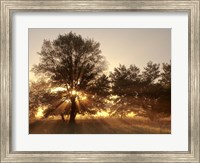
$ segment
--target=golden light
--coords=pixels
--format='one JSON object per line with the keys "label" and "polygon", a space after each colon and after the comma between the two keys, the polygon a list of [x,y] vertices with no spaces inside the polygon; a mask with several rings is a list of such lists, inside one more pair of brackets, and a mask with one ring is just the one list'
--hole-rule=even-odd
{"label": "golden light", "polygon": [[35,118],[42,118],[43,117],[43,113],[44,109],[43,111],[42,107],[38,107],[38,108],[37,112],[35,116],[37,117]]}
{"label": "golden light", "polygon": [[131,112],[127,114],[127,117],[131,117],[130,118],[135,116],[137,115],[133,112]]}
{"label": "golden light", "polygon": [[94,115],[97,117],[108,117],[109,115],[109,113],[105,111],[99,111]]}
{"label": "golden light", "polygon": [[72,90],[71,94],[73,95],[77,95],[79,93],[77,91],[73,90]]}
{"label": "golden light", "polygon": [[51,88],[50,92],[53,93],[55,93],[61,91],[66,91],[68,89],[61,87],[54,87],[56,88]]}
{"label": "golden light", "polygon": [[117,95],[112,95],[111,94],[110,99],[116,99],[120,97]]}
{"label": "golden light", "polygon": [[107,99],[103,100],[108,104],[110,104],[114,105],[116,103],[112,100]]}
{"label": "golden light", "polygon": [[80,100],[86,100],[87,98],[87,96],[80,96]]}
{"label": "golden light", "polygon": [[66,103],[70,103],[70,100],[68,99],[65,100]]}

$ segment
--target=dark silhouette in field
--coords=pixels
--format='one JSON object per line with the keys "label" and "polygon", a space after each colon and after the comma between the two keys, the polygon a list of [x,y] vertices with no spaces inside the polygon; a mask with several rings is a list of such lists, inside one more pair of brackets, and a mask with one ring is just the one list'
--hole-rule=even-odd
{"label": "dark silhouette in field", "polygon": [[[38,76],[38,80],[35,82],[30,82],[29,101],[29,115],[30,119],[35,119],[41,107],[41,118],[44,119],[39,121],[48,128],[50,124],[54,124],[53,120],[51,123],[47,121],[49,117],[60,116],[63,122],[68,121],[68,129],[73,133],[80,129],[80,122],[84,122],[84,120],[79,121],[79,128],[76,124],[76,120],[77,114],[84,115],[87,117],[90,115],[95,115],[99,112],[104,111],[108,113],[114,126],[117,122],[112,118],[116,118],[120,122],[128,124],[130,123],[122,120],[129,114],[134,113],[134,116],[148,118],[152,121],[158,120],[159,118],[170,117],[171,113],[171,63],[163,63],[161,68],[159,64],[153,63],[152,61],[148,62],[142,73],[137,66],[133,65],[127,67],[121,64],[117,67],[110,74],[106,75],[105,71],[107,67],[106,60],[102,54],[101,56],[100,44],[92,39],[86,39],[81,36],[71,32],[70,33],[58,36],[58,38],[52,41],[44,40],[41,50],[38,54],[40,55],[40,62],[38,65],[34,65],[32,71]],[[39,123],[31,123],[30,126],[31,132],[36,133],[31,130],[38,131],[35,126]],[[85,121],[85,123],[97,122],[93,119]],[[109,117],[106,120],[106,125],[110,125],[113,124],[108,122]],[[104,121],[101,120],[102,124],[98,121],[97,125],[102,125]],[[105,127],[101,130],[107,132]],[[127,131],[125,132],[119,129],[123,133],[130,133]],[[141,132],[146,132],[146,130],[138,130]],[[168,127],[166,134],[169,130],[169,124]],[[135,130],[129,130],[134,133]],[[88,133],[88,131],[84,131],[83,133]],[[102,133],[99,131],[95,133]]]}

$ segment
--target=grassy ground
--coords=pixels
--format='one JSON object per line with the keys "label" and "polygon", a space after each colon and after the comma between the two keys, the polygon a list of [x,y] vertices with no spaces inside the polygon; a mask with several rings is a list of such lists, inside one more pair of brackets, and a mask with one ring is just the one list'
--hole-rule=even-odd
{"label": "grassy ground", "polygon": [[170,134],[171,132],[171,122],[170,118],[160,119],[155,121],[151,121],[148,119],[136,117],[137,118],[123,118],[125,119],[117,118],[98,118],[78,119],[76,120],[77,124],[73,127],[71,127],[66,123],[68,122],[63,122],[60,120],[40,120],[32,122],[30,122],[29,127],[29,133],[32,134]]}

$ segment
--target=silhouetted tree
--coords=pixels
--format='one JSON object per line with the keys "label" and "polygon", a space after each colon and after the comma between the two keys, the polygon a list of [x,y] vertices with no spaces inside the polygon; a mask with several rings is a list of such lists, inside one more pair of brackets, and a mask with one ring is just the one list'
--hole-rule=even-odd
{"label": "silhouetted tree", "polygon": [[31,118],[35,118],[36,113],[38,108],[43,106],[46,100],[44,97],[46,93],[47,94],[48,94],[49,88],[49,84],[47,83],[43,80],[39,80],[36,82],[30,82],[29,85],[29,117]]}
{"label": "silhouetted tree", "polygon": [[[110,74],[110,76],[112,83],[112,93],[116,95],[130,95],[137,94],[136,90],[135,90],[140,82],[140,74],[139,76],[140,70],[134,65],[130,65],[129,69],[128,67],[127,69],[125,65],[119,65],[119,67],[115,68],[113,73]],[[135,89],[133,89],[134,87]]]}
{"label": "silhouetted tree", "polygon": [[110,76],[112,83],[112,94],[116,97],[111,99],[113,102],[111,113],[111,115],[115,115],[115,116],[119,115],[120,117],[124,117],[129,113],[137,110],[138,108],[138,94],[140,87],[140,81],[141,79],[140,72],[139,68],[134,65],[130,65],[127,69],[125,65],[118,65],[120,66],[116,68],[115,67],[114,72],[111,73]]}
{"label": "silhouetted tree", "polygon": [[167,89],[171,88],[171,62],[170,64],[166,63],[164,63],[162,64],[162,68],[163,72],[159,75],[161,75],[160,83],[163,87]]}
{"label": "silhouetted tree", "polygon": [[[88,98],[92,97],[94,92],[92,92],[93,88],[97,81],[103,73],[106,68],[106,63],[105,58],[101,55],[100,44],[91,39],[85,39],[80,35],[71,32],[63,35],[59,35],[57,39],[52,41],[44,40],[41,50],[38,54],[40,55],[40,62],[38,65],[34,65],[33,70],[37,75],[42,74],[48,77],[49,81],[52,85],[66,88],[66,91],[62,91],[63,95],[61,102],[64,101],[69,100],[70,106],[70,112],[69,110],[70,118],[69,123],[74,125],[76,114],[79,112],[86,111],[90,112],[88,107],[79,105],[77,101],[81,98],[79,94],[87,94],[89,91]],[[49,114],[56,109],[54,104],[54,107],[49,109]],[[98,93],[96,90],[95,94],[97,97]],[[99,84],[98,86],[100,90],[101,89]],[[82,109],[82,111],[79,110]]]}
{"label": "silhouetted tree", "polygon": [[109,77],[104,74],[103,75],[99,77],[96,81],[94,81],[92,85],[87,89],[89,93],[90,92],[95,93],[95,94],[100,95],[104,97],[108,96],[110,93],[109,93],[111,88],[110,86],[110,82]]}
{"label": "silhouetted tree", "polygon": [[[57,92],[55,96],[55,94],[51,92],[51,83],[48,82],[43,79],[40,79],[35,82],[30,82],[29,89],[29,115],[30,119],[34,118],[38,118],[34,116],[36,116],[39,109],[41,109],[43,113],[42,117],[39,118],[44,118],[49,116],[50,115],[59,115],[63,118],[61,119],[64,120],[64,114],[63,110],[55,109],[56,108],[58,108],[63,102],[63,93],[61,92]],[[44,109],[44,108],[48,108],[49,109]],[[53,112],[52,112],[53,110],[55,111]],[[56,113],[55,110],[57,111]],[[66,106],[65,107],[66,109]]]}
{"label": "silhouetted tree", "polygon": [[146,68],[145,66],[144,69],[145,71],[142,72],[142,78],[143,82],[145,82],[146,84],[150,84],[149,85],[154,83],[156,79],[158,79],[160,71],[159,70],[159,66],[160,66],[159,64],[155,64],[151,61],[150,60],[147,64]]}
{"label": "silhouetted tree", "polygon": [[[140,75],[140,70],[136,66],[132,66],[132,65],[128,68],[125,67],[127,66],[121,65],[113,70],[115,71],[111,73],[110,76],[112,83],[112,94],[117,96],[112,100],[113,104],[112,106],[111,115],[121,115],[121,117],[125,117],[129,113],[133,112],[140,116],[148,117],[152,120],[154,120],[157,114],[170,113],[171,109],[171,95],[167,92],[171,91],[171,87],[168,87],[172,84],[170,82],[171,70],[169,64],[163,64],[163,71],[160,76],[159,64],[156,64],[150,61],[148,62],[146,67],[144,67],[144,71]],[[167,91],[166,87],[170,88]]]}
{"label": "silhouetted tree", "polygon": [[142,101],[142,107],[146,110],[145,114],[152,119],[156,118],[156,114],[165,114],[167,115],[171,113],[171,65],[167,63],[163,63],[161,74],[159,68],[159,64],[153,64],[152,62],[148,62],[146,67],[144,68],[145,70],[142,75],[143,77],[143,85],[142,92],[141,92],[143,100]]}

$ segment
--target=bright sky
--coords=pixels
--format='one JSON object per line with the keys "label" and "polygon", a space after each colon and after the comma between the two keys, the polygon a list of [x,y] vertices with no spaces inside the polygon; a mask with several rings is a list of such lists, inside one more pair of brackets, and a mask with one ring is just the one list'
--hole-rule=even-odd
{"label": "bright sky", "polygon": [[[161,63],[165,62],[169,63],[171,59],[171,29],[138,29],[134,28],[130,29],[122,28],[119,29],[115,28],[110,29],[106,28],[97,29],[91,28],[93,29],[83,29],[85,28],[77,29],[69,29],[65,28],[53,29],[42,29],[36,28],[38,29],[29,29],[29,71],[33,65],[39,63],[39,56],[36,52],[40,52],[43,41],[45,39],[53,40],[57,38],[59,34],[69,33],[71,31],[77,34],[81,34],[83,38],[92,38],[101,44],[100,48],[103,54],[106,58],[108,62],[108,71],[113,71],[113,68],[119,66],[119,64],[123,64],[127,66],[134,64],[142,70],[146,65],[148,61],[152,61],[155,63]],[[30,71],[30,79],[34,79],[34,74]]]}

